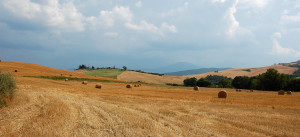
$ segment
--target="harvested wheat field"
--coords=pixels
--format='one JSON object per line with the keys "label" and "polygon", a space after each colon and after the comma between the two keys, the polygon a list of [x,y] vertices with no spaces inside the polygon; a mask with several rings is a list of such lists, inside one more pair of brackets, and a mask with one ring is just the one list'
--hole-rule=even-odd
{"label": "harvested wheat field", "polygon": [[250,77],[258,75],[266,72],[268,70],[266,69],[272,68],[276,69],[280,73],[288,74],[292,74],[299,69],[295,67],[291,67],[280,65],[271,65],[271,66],[256,68],[238,68],[230,69],[222,71],[216,72],[211,72],[195,75],[188,76],[191,77],[202,78],[207,76],[210,75],[215,75],[226,76],[231,78],[235,78],[237,76],[248,76]]}
{"label": "harvested wheat field", "polygon": [[[200,88],[197,92],[190,88],[157,87],[144,85],[140,87],[127,89],[125,83],[102,83],[101,90],[95,88],[96,82],[91,82],[87,85],[82,85],[80,81],[70,81],[24,77],[20,74],[16,76],[18,88],[14,99],[7,107],[0,109],[0,136],[290,136],[295,137],[300,136],[300,93],[293,92],[293,95],[283,95],[279,96],[276,92],[263,91],[243,92],[237,92],[233,89],[225,89],[227,93],[227,98],[218,98],[218,92],[224,89]],[[59,75],[64,71],[57,70]],[[5,70],[1,65],[0,70]],[[23,69],[19,67],[21,73]]]}

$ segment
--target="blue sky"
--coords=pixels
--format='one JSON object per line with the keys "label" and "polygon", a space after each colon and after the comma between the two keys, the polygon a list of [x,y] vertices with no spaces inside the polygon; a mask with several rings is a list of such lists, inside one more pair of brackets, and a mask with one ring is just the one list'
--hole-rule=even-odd
{"label": "blue sky", "polygon": [[300,0],[199,0],[195,1],[179,0],[153,0],[149,1],[129,0],[10,0],[0,0],[0,59],[12,61],[29,62],[62,69],[74,68],[81,64],[93,65],[101,67],[108,66],[121,66],[125,65],[132,69],[140,69],[161,67],[178,62],[187,62],[203,67],[256,67],[270,65],[275,63],[296,61],[300,59]]}

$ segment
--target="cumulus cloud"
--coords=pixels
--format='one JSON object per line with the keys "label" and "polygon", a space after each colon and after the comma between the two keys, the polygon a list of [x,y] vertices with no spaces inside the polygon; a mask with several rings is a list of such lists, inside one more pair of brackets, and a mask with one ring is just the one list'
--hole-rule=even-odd
{"label": "cumulus cloud", "polygon": [[127,22],[131,22],[133,17],[133,16],[132,12],[131,12],[129,7],[119,6],[115,6],[112,11],[104,10],[100,11],[100,19],[107,27],[111,27],[114,26],[115,20],[121,20]]}
{"label": "cumulus cloud", "polygon": [[233,37],[235,33],[239,26],[239,22],[236,19],[234,15],[236,12],[236,7],[238,3],[238,0],[236,0],[233,5],[229,8],[228,13],[229,14],[225,15],[225,19],[226,17],[229,21],[229,28],[227,32],[227,34],[231,37]]}
{"label": "cumulus cloud", "polygon": [[137,8],[141,8],[142,6],[142,2],[141,1],[137,1],[139,2],[135,3],[135,5]]}
{"label": "cumulus cloud", "polygon": [[285,56],[296,57],[296,58],[300,57],[300,52],[297,51],[293,49],[288,48],[284,48],[284,47],[280,45],[277,39],[280,39],[281,37],[281,33],[277,32],[276,31],[273,35],[273,47],[271,52],[269,53],[272,55]]}
{"label": "cumulus cloud", "polygon": [[14,17],[6,17],[9,18],[18,18],[25,22],[33,22],[37,23],[34,25],[40,25],[40,26],[44,25],[48,27],[52,27],[55,29],[61,29],[69,31],[81,31],[85,30],[84,22],[84,17],[77,9],[72,2],[61,4],[56,0],[48,0],[38,3],[32,2],[29,0],[10,0],[8,1],[2,1],[3,7],[5,8],[5,12],[6,12],[12,15]]}

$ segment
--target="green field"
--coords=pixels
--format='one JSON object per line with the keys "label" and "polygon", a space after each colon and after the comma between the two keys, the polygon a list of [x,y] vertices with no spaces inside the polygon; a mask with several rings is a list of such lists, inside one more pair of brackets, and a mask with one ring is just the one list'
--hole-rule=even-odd
{"label": "green field", "polygon": [[86,72],[83,72],[83,74],[90,75],[90,76],[94,76],[107,77],[117,79],[117,76],[121,74],[123,71],[118,69],[100,69],[96,70],[90,70]]}

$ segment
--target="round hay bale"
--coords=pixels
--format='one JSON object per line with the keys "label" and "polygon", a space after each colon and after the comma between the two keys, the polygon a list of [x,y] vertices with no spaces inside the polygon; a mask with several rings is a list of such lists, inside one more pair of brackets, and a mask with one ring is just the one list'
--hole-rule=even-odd
{"label": "round hay bale", "polygon": [[222,90],[222,92],[221,90],[218,94],[218,98],[227,98],[227,92]]}
{"label": "round hay bale", "polygon": [[18,72],[18,70],[13,71],[16,72]]}
{"label": "round hay bale", "polygon": [[251,89],[250,92],[253,92],[253,89]]}
{"label": "round hay bale", "polygon": [[63,74],[59,74],[62,76],[63,76]]}
{"label": "round hay bale", "polygon": [[140,86],[142,86],[142,84],[137,84]]}
{"label": "round hay bale", "polygon": [[242,92],[241,88],[240,90],[239,88],[239,92]]}
{"label": "round hay bale", "polygon": [[197,87],[196,85],[194,88],[195,91],[198,91],[199,89],[198,85]]}
{"label": "round hay bale", "polygon": [[128,84],[127,86],[126,84],[126,88],[132,88],[132,85]]}
{"label": "round hay bale", "polygon": [[87,85],[87,81],[82,81],[82,84]]}
{"label": "round hay bale", "polygon": [[278,93],[278,95],[284,95],[286,93],[282,90],[281,89]]}
{"label": "round hay bale", "polygon": [[134,87],[139,87],[139,85],[134,85]]}
{"label": "round hay bale", "polygon": [[67,77],[65,80],[66,81],[68,81]]}
{"label": "round hay bale", "polygon": [[291,91],[287,91],[286,94],[288,95],[292,95],[292,92]]}
{"label": "round hay bale", "polygon": [[101,84],[97,84],[96,83],[95,88],[97,88],[101,89],[102,87],[102,85]]}
{"label": "round hay bale", "polygon": [[240,89],[236,89],[236,92],[240,91],[238,90]]}
{"label": "round hay bale", "polygon": [[73,74],[68,75],[71,77],[72,75]]}

